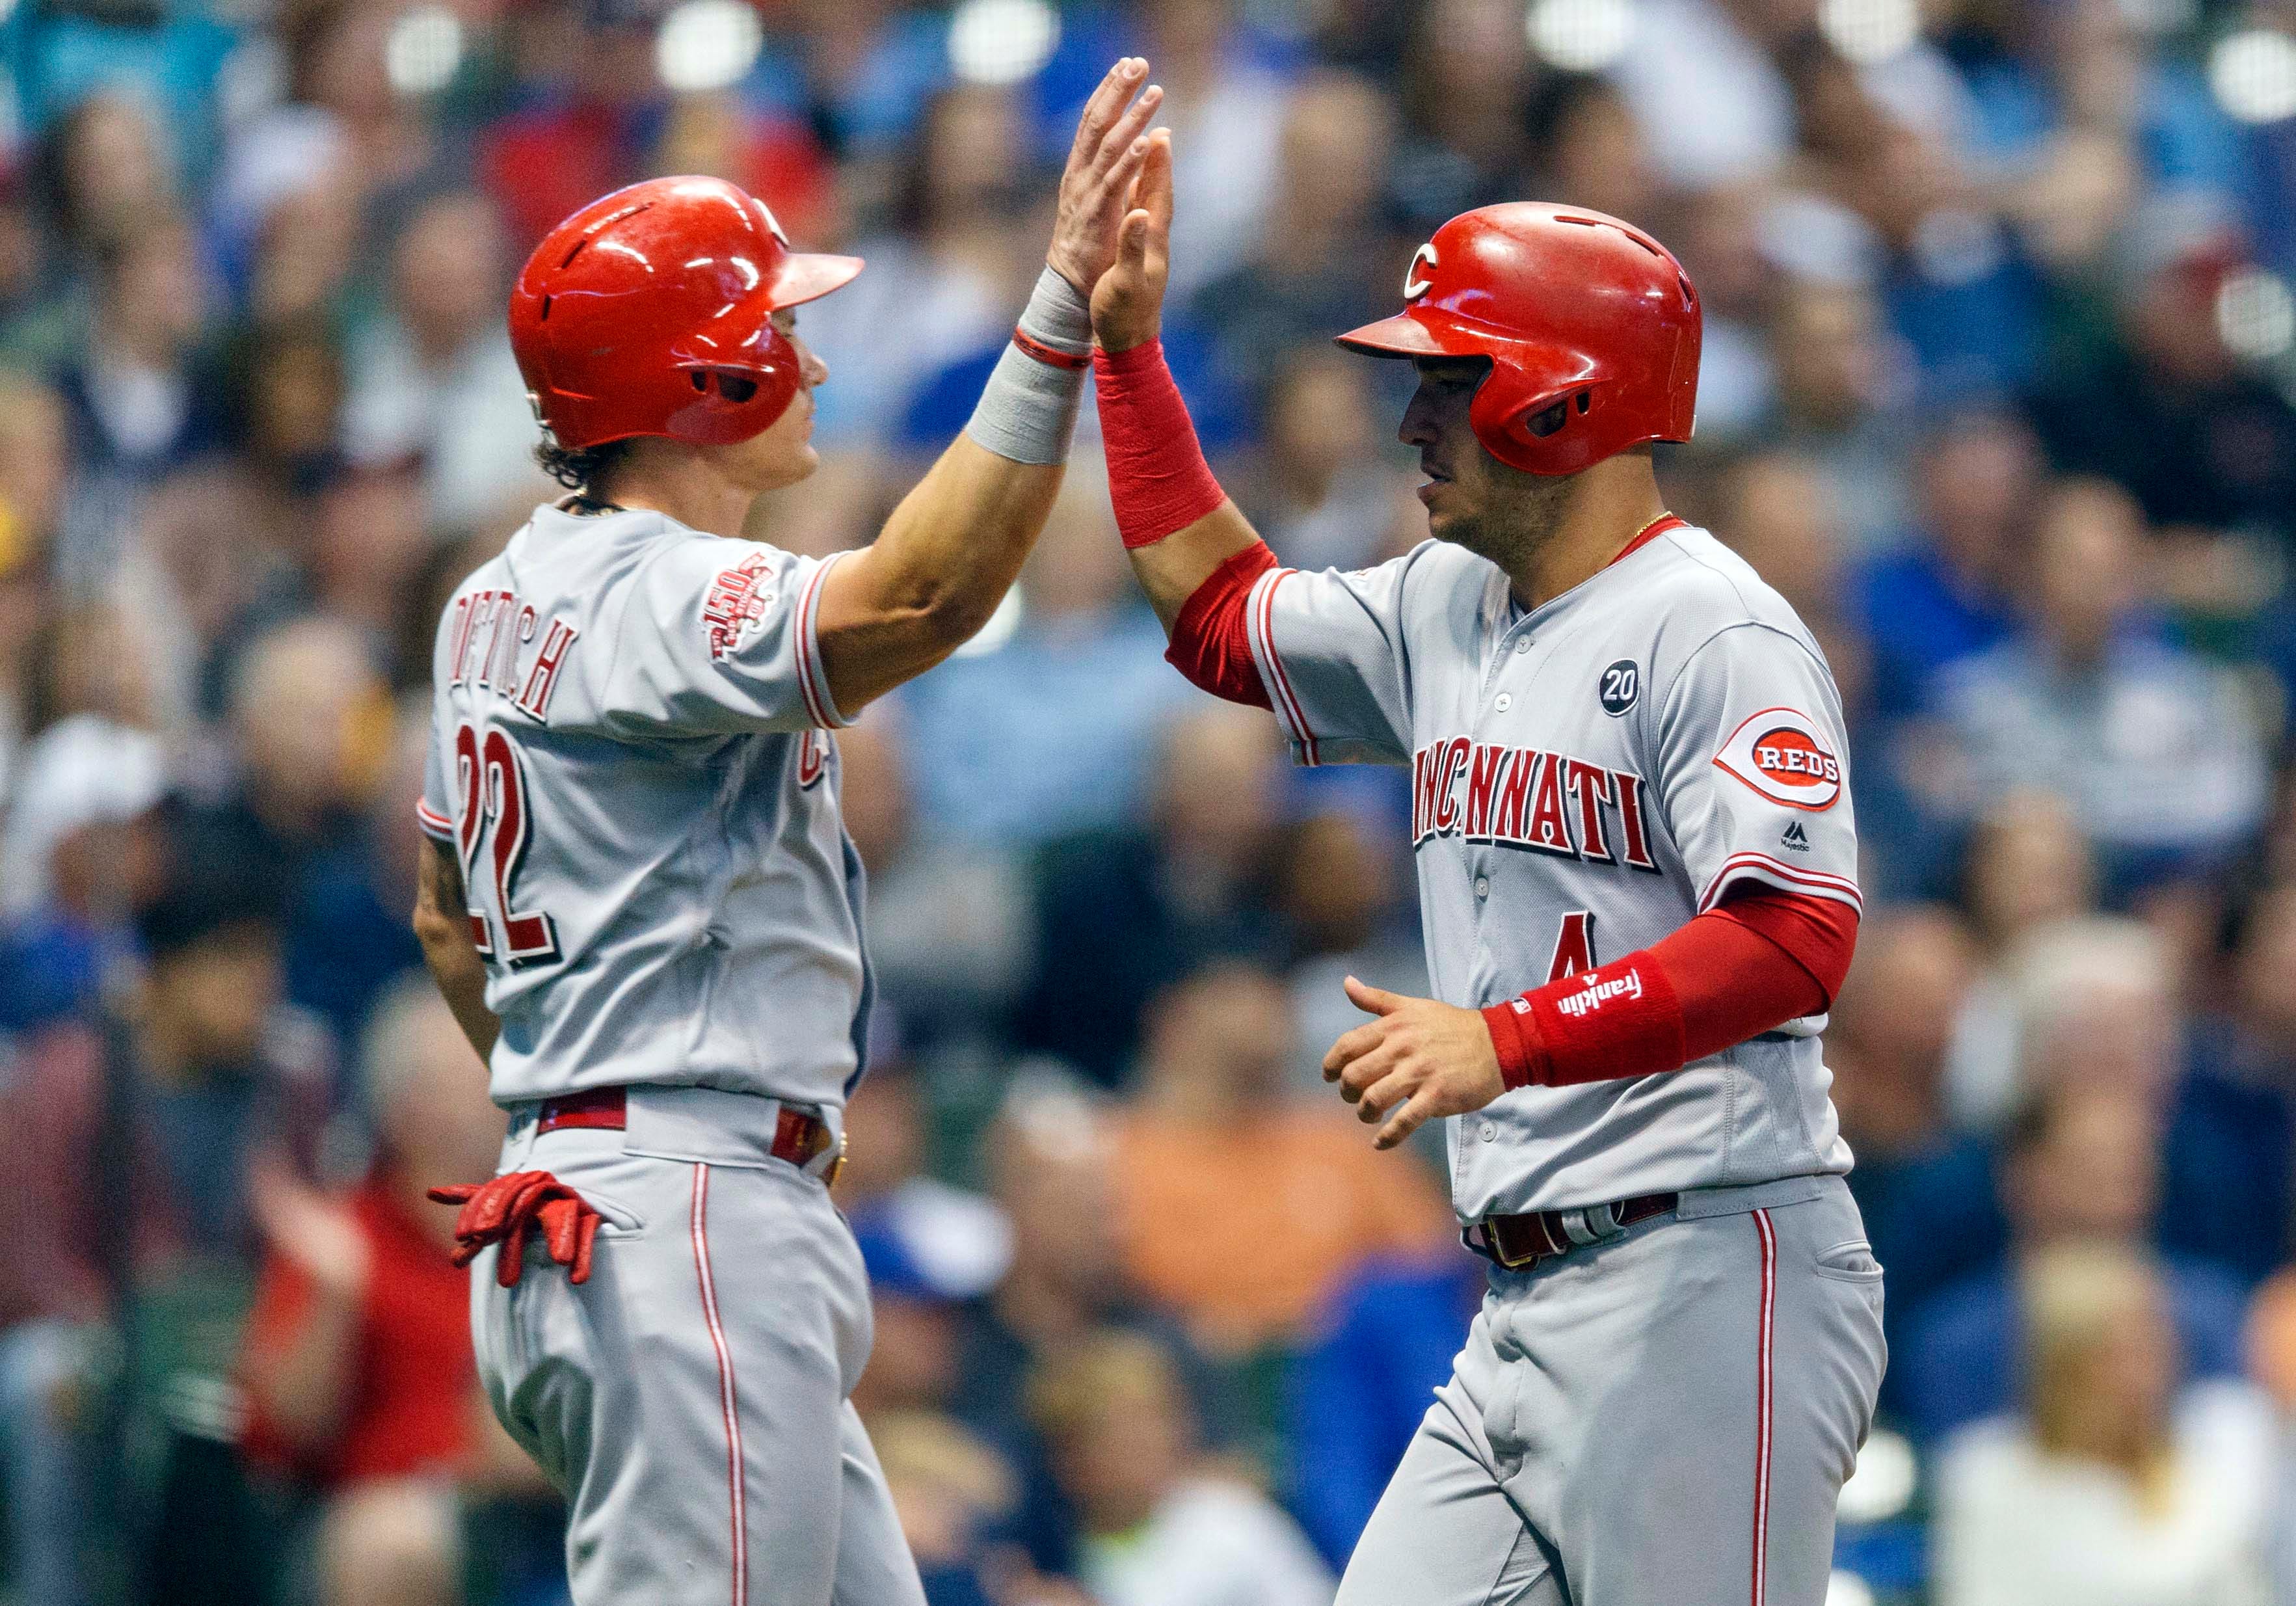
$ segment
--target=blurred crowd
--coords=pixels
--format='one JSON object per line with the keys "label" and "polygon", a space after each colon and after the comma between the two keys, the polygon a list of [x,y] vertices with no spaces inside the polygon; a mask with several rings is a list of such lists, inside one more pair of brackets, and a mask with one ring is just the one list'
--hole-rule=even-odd
{"label": "blurred crowd", "polygon": [[[622,181],[707,170],[761,193],[802,244],[858,251],[869,270],[800,320],[827,364],[817,477],[761,504],[750,534],[815,553],[859,544],[964,421],[1035,273],[1075,109],[1111,58],[1138,51],[1167,89],[1180,193],[1168,348],[1224,482],[1288,564],[1362,566],[1421,537],[1394,372],[1332,349],[1328,335],[1391,309],[1413,248],[1453,212],[1505,198],[1562,199],[1628,217],[1678,250],[1708,309],[1697,439],[1660,459],[1671,505],[1741,549],[1823,639],[1851,717],[1867,918],[1828,1044],[1859,1198],[1890,1281],[1884,1423],[1843,1500],[1841,1606],[2245,1606],[2296,1596],[2296,7],[2269,0],[0,0],[0,1109],[10,1251],[0,1262],[0,1591],[18,1605],[541,1606],[565,1600],[554,1499],[479,1405],[447,1222],[422,1188],[487,1173],[502,1125],[408,936],[429,644],[440,598],[549,494],[501,315],[510,270],[554,219]],[[847,816],[868,867],[880,1000],[840,1190],[877,1288],[877,1351],[859,1393],[936,1606],[1319,1606],[1466,1326],[1480,1277],[1449,1223],[1439,1145],[1381,1158],[1318,1080],[1321,1052],[1351,1020],[1340,977],[1423,991],[1401,774],[1287,768],[1271,722],[1188,689],[1128,581],[1088,412],[1065,493],[1013,596],[970,649],[840,733]]]}

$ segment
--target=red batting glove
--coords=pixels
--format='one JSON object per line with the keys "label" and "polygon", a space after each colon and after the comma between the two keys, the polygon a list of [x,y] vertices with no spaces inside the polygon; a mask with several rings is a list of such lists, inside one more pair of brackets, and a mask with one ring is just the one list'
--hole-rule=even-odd
{"label": "red batting glove", "polygon": [[570,1282],[579,1285],[590,1277],[594,1241],[602,1218],[597,1211],[547,1171],[533,1170],[498,1176],[485,1184],[431,1188],[427,1195],[436,1202],[462,1206],[455,1225],[454,1265],[465,1267],[491,1243],[504,1245],[497,1266],[497,1283],[508,1289],[520,1281],[528,1236],[538,1222],[551,1260],[570,1268]]}

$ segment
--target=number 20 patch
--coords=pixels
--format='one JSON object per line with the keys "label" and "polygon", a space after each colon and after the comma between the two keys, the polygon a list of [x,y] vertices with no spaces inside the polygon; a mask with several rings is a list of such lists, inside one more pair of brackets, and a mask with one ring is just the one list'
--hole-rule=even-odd
{"label": "number 20 patch", "polygon": [[1771,802],[1808,812],[1824,812],[1839,799],[1842,787],[1842,767],[1810,719],[1794,709],[1776,707],[1753,715],[1735,730],[1712,762]]}

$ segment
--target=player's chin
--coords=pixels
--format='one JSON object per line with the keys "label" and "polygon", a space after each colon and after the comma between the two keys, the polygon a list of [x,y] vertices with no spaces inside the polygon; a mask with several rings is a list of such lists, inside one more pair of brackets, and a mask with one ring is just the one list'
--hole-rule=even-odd
{"label": "player's chin", "polygon": [[806,479],[819,469],[821,461],[817,451],[809,441],[801,439],[788,443],[787,450],[776,454],[771,465],[759,476],[760,483],[754,488],[758,494],[784,488]]}

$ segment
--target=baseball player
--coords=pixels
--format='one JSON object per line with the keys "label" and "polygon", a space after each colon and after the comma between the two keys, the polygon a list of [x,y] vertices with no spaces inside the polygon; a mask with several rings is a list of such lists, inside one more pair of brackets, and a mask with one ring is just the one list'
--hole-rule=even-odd
{"label": "baseball player", "polygon": [[1836,1495],[1867,1430],[1883,1364],[1881,1274],[1842,1178],[1848,1167],[1816,1034],[1849,959],[1860,904],[1841,709],[1825,660],[1793,610],[1733,553],[1664,509],[1649,443],[1690,436],[1702,329],[1697,293],[1667,250],[1628,223],[1565,206],[1499,205],[1455,217],[1414,255],[1400,314],[1340,337],[1351,349],[1414,363],[1419,384],[1399,433],[1422,455],[1431,538],[1397,561],[1352,575],[1280,569],[1207,470],[1156,341],[1171,207],[1168,151],[1156,135],[1115,266],[1094,291],[1097,385],[1120,529],[1184,673],[1218,695],[1274,709],[1300,762],[1408,765],[1431,999],[1345,984],[1370,1020],[1336,1041],[1324,1068],[1388,1148],[1441,1115],[1464,1241],[1490,1262],[1488,1298],[1346,1571],[1341,1605],[1818,1606],[1827,1591]]}
{"label": "baseball player", "polygon": [[575,486],[454,591],[439,627],[417,928],[430,965],[512,1117],[497,1177],[437,1194],[459,1204],[460,1258],[472,1262],[475,1349],[494,1411],[569,1500],[568,1569],[580,1606],[922,1606],[923,1595],[876,1460],[849,1397],[872,1342],[862,1258],[827,1190],[841,1158],[841,1105],[858,1076],[872,985],[861,926],[864,872],[840,820],[834,729],[972,636],[1010,586],[1055,496],[1089,360],[1088,288],[1106,267],[1158,91],[1127,58],[1090,98],[1063,177],[1048,264],[969,425],[865,550],[818,561],[738,537],[755,496],[810,472],[811,393],[826,372],[795,332],[793,308],[849,281],[859,260],[794,252],[766,206],[719,179],[668,177],[615,192],[559,225],[527,261],[510,299],[512,339],[545,431],[543,460]]}

